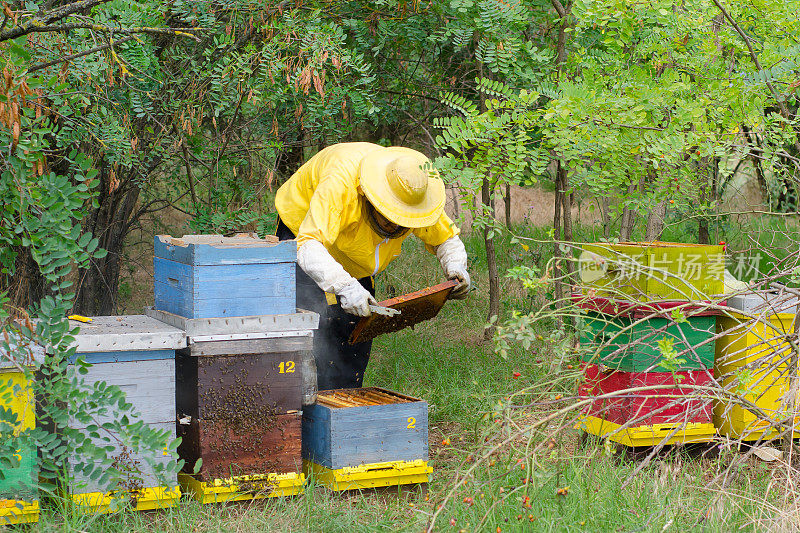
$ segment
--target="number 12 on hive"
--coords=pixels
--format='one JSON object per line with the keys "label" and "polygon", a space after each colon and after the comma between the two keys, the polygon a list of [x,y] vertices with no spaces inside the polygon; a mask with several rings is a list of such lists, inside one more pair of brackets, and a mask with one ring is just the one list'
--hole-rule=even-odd
{"label": "number 12 on hive", "polygon": [[279,374],[290,373],[295,373],[295,361],[287,361],[285,362],[279,362]]}

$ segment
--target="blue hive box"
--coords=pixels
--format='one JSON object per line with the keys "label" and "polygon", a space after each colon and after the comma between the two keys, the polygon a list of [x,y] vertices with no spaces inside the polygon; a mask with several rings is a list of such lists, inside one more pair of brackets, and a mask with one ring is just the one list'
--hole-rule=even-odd
{"label": "blue hive box", "polygon": [[403,461],[428,460],[428,405],[425,401],[378,388],[371,388],[319,391],[315,405],[303,407],[302,443],[303,458],[325,468],[334,470],[368,464]]}
{"label": "blue hive box", "polygon": [[155,309],[190,318],[210,318],[236,316],[287,314],[296,312],[295,276],[296,245],[294,241],[279,242],[275,239],[260,239],[254,234],[239,234],[230,238],[217,235],[187,235],[181,238],[160,235],[155,237],[154,280]]}

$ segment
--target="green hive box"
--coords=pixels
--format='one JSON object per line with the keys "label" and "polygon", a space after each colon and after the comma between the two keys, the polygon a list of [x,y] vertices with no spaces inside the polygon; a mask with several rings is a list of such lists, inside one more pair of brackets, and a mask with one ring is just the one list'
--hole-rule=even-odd
{"label": "green hive box", "polygon": [[579,260],[579,269],[583,286],[597,290],[596,295],[617,298],[631,298],[644,302],[655,300],[709,300],[714,295],[723,294],[724,262],[723,246],[659,242],[642,243],[597,243],[585,244]]}
{"label": "green hive box", "polygon": [[[603,365],[618,370],[630,372],[685,370],[696,370],[713,368],[714,363],[715,343],[710,341],[700,345],[699,344],[712,338],[715,333],[716,316],[705,316],[689,317],[687,322],[677,323],[667,318],[653,318],[645,320],[628,316],[615,317],[589,311],[584,319],[585,327],[580,340],[583,351],[582,359],[586,362]],[[694,349],[679,356],[684,362],[674,368],[666,368],[659,364],[664,360],[657,343],[665,337],[673,340],[673,348],[679,353],[693,345]],[[662,332],[658,330],[666,326]]]}
{"label": "green hive box", "polygon": [[[11,468],[3,467],[3,479],[0,479],[0,525],[35,522],[38,518],[38,496],[35,484],[38,476],[37,451],[32,445],[21,443],[15,453],[19,463]],[[29,377],[15,366],[0,358],[0,407],[14,413],[18,420],[13,434],[18,434],[33,428],[35,424],[34,400]],[[0,439],[8,437],[0,434]]]}

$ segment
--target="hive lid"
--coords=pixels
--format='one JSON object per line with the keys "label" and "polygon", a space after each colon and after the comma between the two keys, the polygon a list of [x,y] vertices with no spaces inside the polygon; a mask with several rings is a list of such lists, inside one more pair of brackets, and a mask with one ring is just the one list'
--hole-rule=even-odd
{"label": "hive lid", "polygon": [[275,236],[270,235],[262,239],[252,232],[228,237],[220,235],[185,235],[179,238],[166,235],[157,235],[154,239],[154,257],[196,266],[209,265],[262,264],[295,262],[297,245],[294,240],[279,241]]}
{"label": "hive lid", "polygon": [[113,351],[170,350],[187,347],[186,332],[148,316],[142,315],[121,315],[92,317],[92,322],[85,323],[69,320],[72,327],[79,326],[80,330],[75,336],[76,353],[106,352]]}
{"label": "hive lid", "polygon": [[279,241],[277,237],[273,235],[268,235],[262,239],[255,233],[238,233],[230,237],[217,234],[206,234],[208,235],[195,234],[185,235],[179,238],[166,235],[158,235],[156,238],[162,243],[173,246],[185,247],[191,245],[208,245],[218,248],[262,247],[275,246]]}
{"label": "hive lid", "polygon": [[[25,361],[18,362],[23,366],[29,366],[36,362],[40,363],[44,360],[45,352],[43,347],[36,344],[25,342],[19,342],[18,334],[13,331],[8,331],[9,335],[9,345],[12,351],[15,351],[18,343],[25,347],[26,354]],[[12,362],[9,357],[8,352],[2,344],[0,344],[0,370],[18,368],[17,361]]]}
{"label": "hive lid", "polygon": [[739,311],[750,314],[796,314],[798,303],[798,297],[789,293],[776,290],[751,291],[747,293],[728,297],[728,306]]}
{"label": "hive lid", "polygon": [[294,331],[311,331],[317,329],[319,324],[319,314],[298,308],[296,313],[269,315],[238,316],[211,318],[188,318],[172,313],[146,306],[145,311],[146,315],[184,331],[189,338],[218,335],[264,334],[253,338],[268,338],[275,333]]}

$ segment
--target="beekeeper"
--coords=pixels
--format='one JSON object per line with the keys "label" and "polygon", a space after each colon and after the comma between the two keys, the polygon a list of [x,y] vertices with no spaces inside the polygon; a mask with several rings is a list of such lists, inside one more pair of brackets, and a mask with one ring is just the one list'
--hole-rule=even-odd
{"label": "beekeeper", "polygon": [[364,142],[336,144],[323,149],[302,166],[277,191],[275,201],[278,216],[277,236],[282,240],[297,239],[297,306],[320,314],[320,326],[313,339],[319,390],[360,387],[370,354],[371,341],[349,346],[348,339],[359,318],[371,315],[370,304],[376,304],[374,277],[400,254],[402,242],[412,233],[425,243],[428,250],[437,256],[446,277],[459,282],[449,297],[459,299],[467,297],[470,285],[465,248],[458,236],[458,229],[444,212],[445,196],[444,184],[426,156],[414,150],[401,147],[386,147]]}

